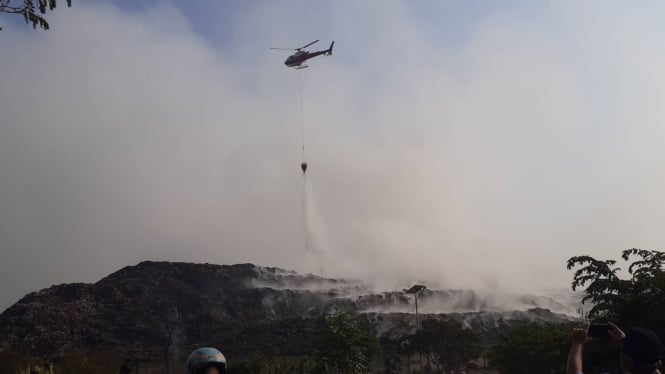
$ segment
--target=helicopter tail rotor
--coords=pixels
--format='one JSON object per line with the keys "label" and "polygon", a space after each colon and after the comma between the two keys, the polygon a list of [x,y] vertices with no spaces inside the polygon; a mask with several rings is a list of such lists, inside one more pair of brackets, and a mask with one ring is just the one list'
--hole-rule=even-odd
{"label": "helicopter tail rotor", "polygon": [[326,51],[326,55],[330,56],[331,55],[332,55],[334,43],[334,42],[333,40],[328,50]]}

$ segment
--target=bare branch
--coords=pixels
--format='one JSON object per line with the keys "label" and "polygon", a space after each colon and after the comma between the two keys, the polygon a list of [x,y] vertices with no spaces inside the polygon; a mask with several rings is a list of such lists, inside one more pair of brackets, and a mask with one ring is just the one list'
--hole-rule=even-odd
{"label": "bare branch", "polygon": [[[47,10],[53,11],[57,5],[57,0],[37,0],[37,5],[31,0],[14,1],[10,0],[0,0],[0,13],[17,14],[22,14],[26,23],[31,24],[35,29],[38,27],[44,30],[49,30],[50,26],[46,19],[40,14],[46,14]],[[71,0],[67,0],[68,7],[71,7]]]}

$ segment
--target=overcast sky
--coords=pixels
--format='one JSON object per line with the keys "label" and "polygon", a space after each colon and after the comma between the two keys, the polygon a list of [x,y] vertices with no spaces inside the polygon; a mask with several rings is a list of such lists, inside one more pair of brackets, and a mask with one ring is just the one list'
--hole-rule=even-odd
{"label": "overcast sky", "polygon": [[[140,2],[75,1],[71,9],[62,4],[48,16],[52,31],[33,30],[17,16],[0,15],[0,240],[0,311],[27,293],[63,282],[92,282],[120,268],[146,259],[230,264],[244,262],[365,279],[380,285],[404,285],[417,281],[440,287],[530,290],[546,287],[567,287],[571,278],[564,261],[576,253],[615,258],[625,248],[661,249],[665,238],[665,55],[664,2],[396,1],[152,1]],[[299,76],[302,72],[310,202],[310,229],[317,256],[305,255],[303,240]],[[287,52],[268,50],[270,46],[295,47],[320,38],[312,51],[336,40],[334,56],[313,59],[308,69],[298,72],[283,67]]]}

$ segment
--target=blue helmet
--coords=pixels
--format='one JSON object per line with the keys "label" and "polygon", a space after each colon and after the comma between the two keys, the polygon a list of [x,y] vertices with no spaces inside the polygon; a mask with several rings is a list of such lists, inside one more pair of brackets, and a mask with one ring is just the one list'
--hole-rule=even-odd
{"label": "blue helmet", "polygon": [[199,348],[191,353],[187,361],[187,374],[198,374],[199,370],[211,367],[217,367],[222,374],[225,373],[226,365],[226,360],[224,355],[218,350],[214,348],[207,347],[205,348]]}

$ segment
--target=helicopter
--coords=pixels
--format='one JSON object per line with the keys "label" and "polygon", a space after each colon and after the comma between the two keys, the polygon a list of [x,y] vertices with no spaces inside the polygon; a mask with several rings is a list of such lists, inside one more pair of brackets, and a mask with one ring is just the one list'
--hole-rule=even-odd
{"label": "helicopter", "polygon": [[333,40],[330,46],[327,50],[318,51],[314,52],[303,51],[303,49],[308,47],[318,42],[320,40],[316,40],[302,47],[293,49],[287,48],[270,48],[276,50],[294,50],[297,52],[286,59],[284,63],[287,67],[291,67],[297,69],[301,69],[306,68],[309,66],[304,64],[307,60],[320,55],[325,55],[329,56],[332,55],[334,43]]}

